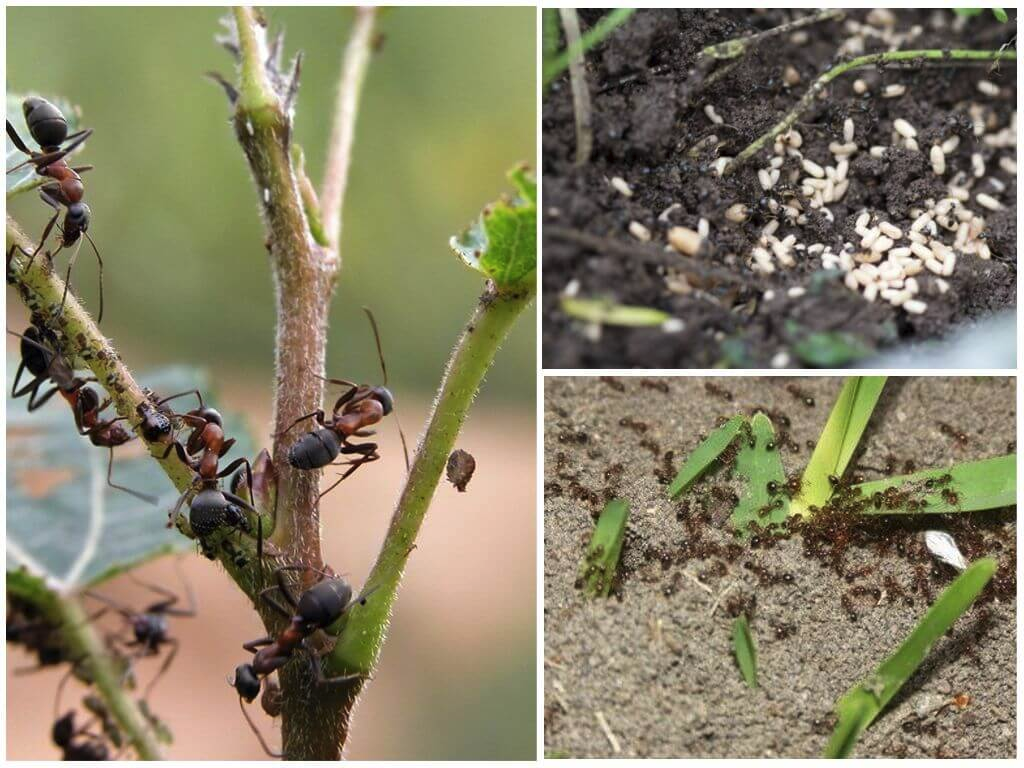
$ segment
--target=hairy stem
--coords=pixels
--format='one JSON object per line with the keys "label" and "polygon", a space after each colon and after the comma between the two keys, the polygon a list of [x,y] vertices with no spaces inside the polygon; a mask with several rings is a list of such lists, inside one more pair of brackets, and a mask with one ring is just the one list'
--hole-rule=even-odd
{"label": "hairy stem", "polygon": [[845,73],[860,68],[889,64],[907,67],[914,67],[924,63],[939,64],[946,66],[961,66],[990,61],[1016,61],[1016,51],[985,51],[959,50],[945,51],[933,49],[921,50],[893,51],[861,56],[842,63],[827,71],[817,79],[789,113],[766,133],[749,145],[725,168],[724,175],[730,175],[774,139],[789,129],[804,112],[809,109],[814,100],[830,82]]}
{"label": "hairy stem", "polygon": [[[364,594],[373,595],[365,604],[353,606],[339,640],[327,660],[326,672],[332,676],[352,674],[371,676],[377,662],[401,579],[432,498],[469,408],[499,348],[516,320],[534,297],[531,289],[501,292],[488,285],[451,356],[429,420],[376,562],[363,589]],[[348,719],[361,688],[361,679],[349,687],[342,729],[347,733]]]}
{"label": "hairy stem", "polygon": [[135,702],[121,684],[121,678],[104,646],[79,602],[72,596],[54,596],[53,605],[56,621],[67,644],[71,658],[84,660],[93,681],[93,686],[124,733],[141,760],[162,760],[161,751],[147,722]]}
{"label": "hairy stem", "polygon": [[355,10],[355,21],[342,63],[333,125],[329,143],[326,171],[321,192],[324,229],[329,242],[337,256],[340,243],[342,220],[342,204],[346,189],[357,114],[363,85],[372,51],[376,8],[360,7]]}

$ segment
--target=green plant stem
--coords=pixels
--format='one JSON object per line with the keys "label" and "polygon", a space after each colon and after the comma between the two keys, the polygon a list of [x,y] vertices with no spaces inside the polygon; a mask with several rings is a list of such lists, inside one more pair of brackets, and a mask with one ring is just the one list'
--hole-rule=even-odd
{"label": "green plant stem", "polygon": [[924,50],[892,51],[861,56],[842,63],[827,71],[817,79],[789,113],[771,129],[740,152],[726,168],[723,175],[730,175],[774,139],[789,129],[809,107],[828,84],[846,72],[867,67],[889,64],[904,66],[915,66],[919,63],[939,63],[946,66],[961,66],[988,61],[1016,61],[1016,51],[989,51],[957,50],[947,51],[928,49]]}
{"label": "green plant stem", "polygon": [[71,596],[54,596],[51,604],[53,623],[59,626],[71,658],[80,659],[80,664],[86,665],[93,681],[93,687],[103,700],[111,714],[135,749],[140,760],[159,760],[163,759],[155,738],[146,720],[129,694],[120,684],[120,676],[115,668],[109,655],[79,602]]}
{"label": "green plant stem", "polygon": [[[348,674],[371,675],[375,667],[390,619],[391,609],[408,559],[415,547],[416,539],[447,460],[476,393],[499,348],[516,320],[533,299],[533,289],[500,293],[490,284],[479,302],[452,354],[426,429],[387,532],[383,545],[364,587],[364,592],[373,594],[365,605],[356,605],[351,609],[344,629],[326,663],[326,671],[333,676]],[[361,680],[350,685],[347,708],[350,713],[361,688]]]}

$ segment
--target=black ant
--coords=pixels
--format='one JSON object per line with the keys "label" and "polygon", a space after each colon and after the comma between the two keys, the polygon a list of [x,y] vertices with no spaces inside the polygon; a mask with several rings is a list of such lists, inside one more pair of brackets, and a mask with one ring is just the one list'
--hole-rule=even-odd
{"label": "black ant", "polygon": [[[28,412],[32,412],[40,407],[59,391],[70,393],[97,379],[76,377],[73,368],[60,351],[55,335],[34,317],[32,323],[22,335],[9,330],[7,333],[20,339],[20,351],[21,359],[14,378],[11,393],[12,398],[18,398],[29,394]],[[19,390],[19,382],[26,369],[34,378]],[[40,388],[49,381],[55,386],[39,395]]]}
{"label": "black ant", "polygon": [[[39,97],[29,97],[23,101],[23,113],[31,135],[43,151],[32,151],[20,137],[10,121],[6,122],[7,134],[16,147],[29,158],[7,170],[8,175],[29,164],[34,166],[38,175],[53,179],[39,187],[41,200],[56,211],[45,227],[39,244],[30,255],[15,244],[8,253],[8,263],[16,248],[29,256],[29,267],[45,243],[60,215],[62,208],[66,209],[60,237],[60,245],[51,258],[64,248],[74,245],[83,235],[89,242],[98,260],[100,285],[98,321],[103,319],[103,262],[98,250],[88,233],[91,211],[83,201],[84,187],[80,173],[91,170],[93,166],[70,167],[65,158],[80,146],[92,133],[92,129],[86,129],[69,135],[67,119],[55,105]],[[69,260],[61,306],[63,310],[69,288],[71,271],[78,254],[77,248]],[[62,148],[65,141],[70,142]]]}
{"label": "black ant", "polygon": [[133,659],[138,659],[159,656],[164,645],[170,646],[170,650],[166,656],[157,673],[146,686],[143,698],[147,698],[158,681],[169,669],[178,651],[179,641],[169,635],[168,617],[194,617],[196,613],[195,597],[192,590],[176,562],[181,580],[185,588],[188,604],[186,608],[175,607],[179,600],[178,596],[163,587],[145,582],[131,576],[134,582],[161,596],[160,600],[147,606],[143,611],[137,612],[97,593],[87,592],[89,596],[116,610],[126,621],[131,628],[133,637],[124,646],[134,650]]}
{"label": "black ant", "polygon": [[969,442],[969,438],[966,433],[945,422],[939,422],[940,432],[945,435],[954,439],[958,445],[963,446]]}
{"label": "black ant", "polygon": [[[319,499],[327,494],[364,464],[380,459],[377,442],[349,443],[350,437],[367,437],[374,434],[368,427],[379,422],[394,410],[394,397],[387,387],[387,373],[378,328],[372,312],[364,308],[373,330],[385,385],[374,387],[356,384],[350,381],[317,376],[321,380],[348,388],[335,403],[330,420],[326,419],[325,412],[321,409],[298,418],[277,436],[284,435],[301,422],[313,418],[321,429],[307,433],[292,445],[287,455],[291,466],[303,470],[315,470],[329,465],[341,454],[359,456],[342,464],[350,466],[336,482],[320,494]],[[398,426],[408,470],[409,462],[404,434]]]}
{"label": "black ant", "polygon": [[87,725],[75,728],[75,711],[71,709],[68,713],[58,718],[55,722],[52,729],[52,742],[62,751],[62,760],[71,761],[103,761],[111,759],[109,749],[102,737],[89,731]]}
{"label": "black ant", "polygon": [[815,401],[811,395],[794,384],[788,384],[785,389],[795,398],[802,401],[805,406],[810,407],[814,407]]}
{"label": "black ant", "polygon": [[[287,664],[299,648],[307,651],[318,684],[343,684],[361,678],[362,674],[345,675],[332,678],[325,677],[317,652],[307,643],[314,632],[328,628],[337,621],[356,603],[365,604],[366,594],[353,600],[352,588],[343,578],[320,572],[321,580],[306,590],[296,599],[284,579],[283,572],[291,570],[310,570],[305,566],[281,566],[275,571],[276,587],[269,587],[260,594],[275,609],[290,619],[287,625],[277,636],[268,636],[244,643],[242,648],[254,654],[252,661],[238,666],[229,682],[238,692],[241,711],[266,752],[273,757],[278,756],[269,749],[245,708],[243,702],[251,703],[259,695],[264,679]],[[291,607],[291,612],[269,598],[268,593],[275,589],[279,590]]]}
{"label": "black ant", "polygon": [[715,397],[719,397],[725,401],[729,402],[734,399],[733,393],[722,387],[710,381],[709,382],[705,382],[704,387],[707,393]]}

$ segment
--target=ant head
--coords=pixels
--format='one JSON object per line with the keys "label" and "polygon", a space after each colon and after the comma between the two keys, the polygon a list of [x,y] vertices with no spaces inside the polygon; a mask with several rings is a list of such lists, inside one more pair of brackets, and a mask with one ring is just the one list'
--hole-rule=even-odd
{"label": "ant head", "polygon": [[388,415],[393,411],[394,403],[394,397],[388,388],[382,386],[373,388],[373,397],[380,402],[383,408],[384,415]]}
{"label": "ant head", "polygon": [[78,391],[77,407],[84,413],[97,409],[100,404],[100,398],[98,393],[92,387],[84,386]]}
{"label": "ant head", "polygon": [[241,698],[250,703],[260,694],[261,682],[254,669],[251,664],[243,664],[236,667],[234,679],[228,681],[236,690]]}
{"label": "ant head", "polygon": [[85,203],[77,202],[68,206],[66,217],[66,221],[74,229],[84,232],[88,230],[91,212],[89,208]]}
{"label": "ant head", "polygon": [[56,720],[52,729],[52,738],[55,745],[62,747],[69,744],[74,734],[74,709],[70,711]]}
{"label": "ant head", "polygon": [[57,147],[68,137],[68,126],[66,118],[56,106],[46,100],[39,97],[29,97],[23,101],[23,111],[26,122],[33,138],[42,147]]}

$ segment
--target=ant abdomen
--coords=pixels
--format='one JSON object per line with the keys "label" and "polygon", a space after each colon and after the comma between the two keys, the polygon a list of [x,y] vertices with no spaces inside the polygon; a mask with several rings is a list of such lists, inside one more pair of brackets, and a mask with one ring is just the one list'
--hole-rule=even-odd
{"label": "ant abdomen", "polygon": [[221,490],[214,488],[206,488],[197,493],[190,506],[189,524],[194,534],[201,538],[209,535],[226,525],[244,530],[248,528],[246,519],[239,508],[228,500]]}
{"label": "ant abdomen", "polygon": [[304,435],[289,448],[288,457],[289,463],[294,467],[305,470],[317,469],[328,465],[337,457],[341,449],[341,439],[333,430],[322,428]]}
{"label": "ant abdomen", "polygon": [[352,587],[343,579],[337,578],[323,580],[306,591],[301,595],[295,613],[305,622],[318,627],[326,627],[333,623],[342,615],[351,601],[352,595]]}
{"label": "ant abdomen", "polygon": [[54,105],[41,97],[29,97],[23,101],[23,111],[27,125],[33,138],[42,147],[56,147],[64,142],[68,134],[68,123],[62,112]]}

